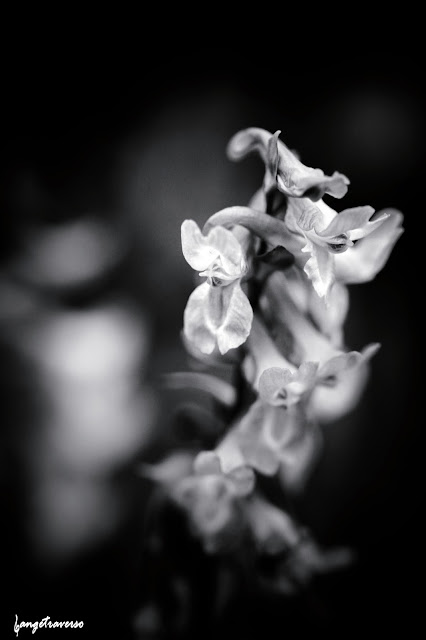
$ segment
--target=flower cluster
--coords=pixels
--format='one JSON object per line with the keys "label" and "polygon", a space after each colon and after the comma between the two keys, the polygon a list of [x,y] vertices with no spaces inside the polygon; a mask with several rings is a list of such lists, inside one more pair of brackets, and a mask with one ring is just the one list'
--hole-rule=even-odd
{"label": "flower cluster", "polygon": [[[248,545],[255,555],[275,555],[286,560],[274,575],[275,585],[283,591],[296,589],[311,575],[345,563],[349,555],[341,550],[323,552],[286,507],[288,497],[302,489],[321,450],[323,424],[342,417],[356,406],[368,377],[368,362],[381,346],[374,343],[357,352],[346,347],[343,328],[349,306],[348,285],[370,281],[383,267],[402,230],[402,214],[393,209],[377,213],[369,205],[335,211],[323,198],[341,199],[348,191],[349,180],[337,171],[328,177],[322,170],[306,166],[279,140],[279,130],[274,134],[254,127],[237,133],[228,144],[228,157],[236,161],[253,152],[258,154],[266,167],[262,187],[255,192],[248,206],[231,206],[212,215],[201,230],[193,219],[182,223],[182,247],[184,258],[203,280],[190,295],[184,314],[183,338],[192,356],[197,357],[201,387],[209,388],[213,376],[201,373],[224,361],[237,371],[235,389],[226,407],[228,418],[213,447],[192,456],[189,473],[171,461],[167,485],[170,497],[186,512],[192,533],[200,539],[207,553],[235,552]],[[267,476],[275,483],[273,496],[268,494]],[[212,394],[221,386],[211,384]]]}

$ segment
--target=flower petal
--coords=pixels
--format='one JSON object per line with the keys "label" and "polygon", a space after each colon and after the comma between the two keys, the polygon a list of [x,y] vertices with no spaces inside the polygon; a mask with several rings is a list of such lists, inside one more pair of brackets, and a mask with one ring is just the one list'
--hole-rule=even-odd
{"label": "flower petal", "polygon": [[198,475],[221,475],[222,473],[221,465],[220,460],[217,454],[213,451],[201,451],[196,457],[194,461],[194,472]]}
{"label": "flower petal", "polygon": [[280,456],[280,462],[279,475],[281,483],[286,490],[291,491],[298,492],[302,490],[311,473],[313,466],[317,462],[322,446],[322,438],[320,430],[314,425],[310,424],[305,429],[300,437],[294,440],[292,444],[283,449]]}
{"label": "flower petal", "polygon": [[273,475],[278,470],[279,462],[276,453],[262,440],[262,432],[265,427],[266,409],[274,409],[270,407],[265,407],[259,399],[251,407],[240,423],[237,433],[240,449],[246,464],[266,475]]}
{"label": "flower petal", "polygon": [[255,475],[253,471],[254,470],[247,466],[241,466],[234,469],[227,474],[227,477],[232,484],[232,489],[235,495],[241,497],[246,496],[252,492],[255,484]]}
{"label": "flower petal", "polygon": [[339,361],[335,358],[323,367],[321,374],[323,377],[325,371],[334,368],[334,385],[320,384],[316,386],[310,398],[310,405],[312,412],[320,423],[328,423],[340,419],[354,409],[358,404],[363,391],[367,382],[369,370],[368,362],[380,346],[376,343],[366,347],[361,353],[351,352],[358,355],[354,358],[350,357],[349,361],[353,365],[346,369],[337,370],[344,361],[343,357]]}
{"label": "flower petal", "polygon": [[278,350],[259,317],[256,314],[253,319],[251,332],[247,342],[247,346],[248,354],[243,363],[243,372],[247,379],[252,385],[258,391],[260,378],[263,372],[268,368],[277,367],[281,369],[288,369],[293,373],[296,369]]}
{"label": "flower petal", "polygon": [[326,248],[318,246],[309,240],[302,251],[311,254],[304,267],[304,271],[310,279],[317,294],[321,297],[325,297],[328,293],[334,280],[334,257]]}
{"label": "flower petal", "polygon": [[264,370],[259,379],[259,395],[263,401],[269,404],[275,404],[275,397],[278,392],[282,391],[293,378],[292,374],[290,370],[276,367],[271,367],[265,370]]}
{"label": "flower petal", "polygon": [[208,320],[208,300],[211,288],[207,283],[203,283],[196,288],[189,297],[184,313],[184,334],[187,340],[193,344],[204,354],[208,354],[212,353],[216,345],[216,337],[215,332]]}
{"label": "flower petal", "polygon": [[320,330],[330,341],[334,347],[339,348],[343,347],[343,327],[349,307],[349,295],[347,287],[338,282],[334,282],[327,296],[326,300],[318,296],[314,290],[312,290],[308,300],[308,309],[314,321]]}
{"label": "flower petal", "polygon": [[186,220],[182,223],[181,230],[182,251],[185,259],[192,268],[198,271],[206,269],[214,260],[219,254],[219,250],[208,243],[206,238],[201,232],[196,222],[192,220]]}
{"label": "flower petal", "polygon": [[247,297],[242,290],[238,281],[228,286],[220,288],[223,296],[223,314],[221,322],[216,331],[217,341],[220,353],[224,354],[230,349],[238,347],[245,342],[250,332],[253,316],[253,312],[251,306]]}
{"label": "flower petal", "polygon": [[403,216],[399,211],[393,210],[388,210],[389,217],[376,229],[365,238],[361,239],[356,245],[344,253],[334,255],[336,278],[341,282],[349,284],[367,282],[372,280],[385,265],[396,242],[403,232],[402,224]]}
{"label": "flower petal", "polygon": [[196,222],[192,220],[185,220],[182,224],[181,230],[182,246],[183,255],[192,268],[198,271],[202,271],[208,268],[216,259],[220,258],[224,271],[231,275],[238,277],[242,274],[243,254],[241,246],[234,234],[230,231],[221,226],[217,226],[211,229],[207,235],[203,235]]}
{"label": "flower petal", "polygon": [[255,496],[248,502],[246,511],[249,523],[256,543],[260,551],[267,554],[275,554],[295,545],[299,542],[300,534],[297,526],[289,515],[269,502],[259,496]]}
{"label": "flower petal", "polygon": [[374,213],[374,209],[370,206],[360,206],[344,210],[335,216],[328,226],[322,230],[316,230],[317,235],[324,238],[337,236],[351,231],[351,239],[357,239],[369,234],[387,218],[387,216],[382,216],[374,221],[369,222],[371,217]]}
{"label": "flower petal", "polygon": [[300,369],[293,373],[288,369],[272,367],[265,370],[260,377],[259,384],[259,394],[261,399],[268,404],[275,406],[281,405],[288,407],[300,401],[304,393],[305,393],[313,387],[315,380],[315,375],[318,367],[317,363],[308,362],[301,364]]}
{"label": "flower petal", "polygon": [[289,293],[287,286],[287,279],[284,273],[275,272],[270,278],[265,288],[265,292],[260,302],[263,311],[270,325],[275,327],[278,334],[282,332],[289,334],[288,347],[285,354],[292,363],[298,365],[307,361],[322,363],[334,356],[339,354],[339,350],[334,347],[327,338],[323,336],[307,317],[296,305]]}

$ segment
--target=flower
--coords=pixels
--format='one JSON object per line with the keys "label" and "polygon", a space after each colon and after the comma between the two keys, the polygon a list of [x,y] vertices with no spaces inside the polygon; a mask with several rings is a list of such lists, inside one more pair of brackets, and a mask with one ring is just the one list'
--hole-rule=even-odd
{"label": "flower", "polygon": [[194,473],[180,481],[173,491],[173,496],[176,502],[187,511],[192,528],[196,534],[202,538],[205,549],[209,552],[215,552],[236,541],[242,523],[240,518],[237,500],[248,495],[253,491],[255,479],[253,470],[246,466],[240,466],[224,474],[219,456],[213,451],[203,451],[198,454],[194,462]]}
{"label": "flower", "polygon": [[312,282],[314,289],[321,298],[328,294],[335,279],[335,255],[345,252],[355,246],[354,242],[363,238],[378,229],[390,215],[384,213],[371,220],[374,210],[371,206],[362,206],[344,210],[339,214],[321,200],[314,204],[308,198],[289,198],[285,222],[290,231],[299,236],[303,244],[301,252],[296,259]]}
{"label": "flower", "polygon": [[242,290],[240,283],[248,268],[242,246],[234,233],[220,226],[214,227],[205,237],[194,220],[185,220],[182,225],[182,249],[184,257],[192,268],[200,272],[199,275],[207,278],[206,282],[198,286],[189,297],[184,314],[184,336],[204,354],[211,354],[217,345],[221,354],[244,343],[250,332],[253,313],[248,298]]}
{"label": "flower", "polygon": [[[391,209],[386,211],[388,216],[379,227],[373,230],[368,236],[363,238],[349,251],[335,256],[335,276],[338,281],[349,284],[367,282],[372,280],[385,265],[396,242],[405,230],[402,228],[403,216],[402,212]],[[381,213],[377,214],[380,218]]]}
{"label": "flower", "polygon": [[246,512],[251,532],[258,550],[262,553],[269,555],[277,554],[293,547],[299,542],[301,535],[298,527],[291,517],[284,511],[275,506],[258,495],[254,495],[247,501]]}
{"label": "flower", "polygon": [[[369,344],[360,351],[345,351],[334,344],[316,328],[296,304],[288,286],[289,279],[282,273],[275,273],[270,278],[261,305],[275,337],[285,336],[285,340],[281,340],[279,344],[287,359],[294,365],[300,365],[308,359],[319,364],[314,387],[309,397],[309,406],[312,415],[322,422],[336,420],[352,410],[358,401],[366,382],[368,373],[367,364],[381,346],[377,343]],[[271,338],[258,330],[258,325],[254,323],[249,345],[257,363],[257,370],[265,366],[266,360],[260,353],[270,354],[274,347]],[[276,355],[271,362],[277,363]]]}
{"label": "flower", "polygon": [[319,330],[330,342],[336,349],[343,349],[344,343],[344,334],[343,329],[349,306],[349,294],[347,286],[337,281],[331,286],[326,300],[317,294],[305,272],[294,265],[285,271],[286,289],[288,294],[301,313],[311,318]]}
{"label": "flower", "polygon": [[293,594],[301,591],[316,576],[329,573],[333,571],[346,569],[354,562],[355,554],[351,549],[344,547],[323,548],[313,539],[309,531],[305,529],[300,535],[299,542],[291,547],[287,556],[283,559],[274,576],[272,586],[279,592],[286,594]]}
{"label": "flower", "polygon": [[[295,449],[299,449],[309,429],[307,425],[306,401],[314,386],[318,364],[311,362],[304,362],[298,368],[291,365],[276,349],[259,320],[255,318],[253,325],[253,332],[248,345],[250,354],[244,366],[244,371],[258,391],[259,396],[241,421],[236,431],[240,450],[246,463],[266,475],[273,475],[292,455]],[[263,369],[263,364],[269,362],[280,363],[281,366],[274,366]]]}
{"label": "flower", "polygon": [[239,160],[254,151],[258,152],[264,161],[266,170],[264,185],[265,192],[276,186],[286,196],[297,197],[307,197],[314,201],[318,200],[326,193],[341,199],[347,192],[349,181],[347,177],[335,171],[332,176],[326,176],[322,170],[308,167],[299,161],[295,154],[291,152],[279,138],[280,130],[272,134],[264,129],[256,128],[249,128],[236,133],[228,144],[227,152],[230,159]]}

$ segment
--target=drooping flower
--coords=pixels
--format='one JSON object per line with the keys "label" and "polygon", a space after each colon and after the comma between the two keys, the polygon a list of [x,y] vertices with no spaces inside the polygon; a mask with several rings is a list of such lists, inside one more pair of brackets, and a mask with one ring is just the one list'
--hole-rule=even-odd
{"label": "drooping flower", "polygon": [[229,544],[235,543],[242,524],[238,503],[238,499],[247,496],[253,491],[255,479],[253,470],[246,466],[239,466],[226,473],[223,470],[219,456],[213,451],[206,451],[198,454],[194,462],[194,473],[184,479],[174,488],[173,495],[177,503],[185,509],[194,532],[201,537],[206,551],[213,552],[225,547]]}
{"label": "drooping flower", "polygon": [[217,225],[228,227],[242,225],[265,241],[268,251],[281,246],[293,254],[296,264],[306,273],[319,297],[328,297],[334,282],[353,283],[370,281],[383,268],[395,243],[403,231],[401,226],[402,214],[395,210],[385,211],[374,214],[374,209],[368,206],[356,207],[338,213],[321,200],[314,203],[306,198],[289,198],[284,220],[273,217],[261,211],[245,207],[230,207],[217,212],[208,219],[204,228],[210,232]]}
{"label": "drooping flower", "polygon": [[264,184],[265,192],[276,186],[286,196],[297,197],[307,197],[316,202],[326,193],[341,199],[347,192],[349,181],[347,177],[335,171],[332,176],[326,176],[322,170],[304,165],[286,146],[279,138],[280,130],[272,134],[264,129],[252,127],[241,131],[234,135],[230,141],[227,149],[228,157],[233,160],[238,160],[253,152],[258,152],[265,164],[266,170]]}
{"label": "drooping flower", "polygon": [[192,268],[199,272],[199,276],[206,277],[207,281],[196,288],[189,298],[184,314],[184,336],[204,354],[211,354],[217,345],[221,354],[225,354],[230,349],[235,348],[243,344],[249,335],[253,313],[249,300],[241,288],[241,280],[247,271],[248,266],[242,246],[234,233],[220,226],[214,227],[205,237],[194,220],[185,220],[182,225],[182,250],[185,258]]}
{"label": "drooping flower", "polygon": [[289,553],[282,561],[273,578],[273,585],[278,592],[285,594],[292,594],[300,592],[315,576],[345,569],[353,563],[355,555],[351,549],[344,547],[323,548],[313,539],[309,531],[305,529],[300,537],[299,542],[291,548]]}
{"label": "drooping flower", "polygon": [[[306,409],[307,400],[315,385],[318,364],[311,362],[305,362],[299,367],[292,366],[277,350],[259,320],[255,318],[253,324],[253,331],[248,344],[249,355],[246,360],[244,367],[245,374],[258,391],[259,396],[242,419],[236,430],[240,450],[246,463],[262,473],[269,475],[275,474],[281,465],[294,464],[296,458],[303,466],[308,459],[301,453],[306,443],[310,453],[311,445],[310,422]],[[280,366],[267,366],[270,362]]]}
{"label": "drooping flower", "polygon": [[273,555],[292,548],[299,542],[301,535],[298,526],[288,513],[277,507],[259,495],[254,494],[247,502],[246,509],[247,517],[251,532],[257,548],[259,552],[269,555]]}
{"label": "drooping flower", "polygon": [[[309,398],[309,403],[312,414],[321,421],[336,420],[352,410],[357,403],[365,385],[368,373],[368,363],[381,346],[377,342],[368,345],[360,351],[344,351],[341,347],[337,348],[326,336],[321,333],[297,306],[289,292],[287,276],[282,273],[275,273],[271,277],[266,288],[261,304],[266,317],[286,357],[295,365],[305,362],[308,358],[319,365],[315,385]],[[257,334],[264,344],[265,340],[256,330]],[[285,335],[285,341],[279,341],[281,335]],[[257,354],[263,349],[258,347]],[[254,345],[254,339],[249,343]]]}
{"label": "drooping flower", "polygon": [[[335,256],[335,276],[337,281],[348,284],[369,282],[379,273],[386,263],[395,244],[404,231],[402,226],[403,216],[401,212],[390,208],[386,212],[388,216],[380,226],[372,231],[368,236],[363,238],[349,251]],[[379,217],[383,214],[379,213]]]}
{"label": "drooping flower", "polygon": [[285,222],[290,231],[300,236],[303,241],[301,252],[296,259],[312,282],[314,289],[320,297],[326,296],[335,280],[335,255],[351,250],[354,246],[354,242],[364,238],[379,228],[389,217],[388,213],[384,213],[371,220],[374,210],[371,206],[362,206],[344,210],[339,214],[321,200],[314,204],[308,198],[290,198],[288,204]]}
{"label": "drooping flower", "polygon": [[311,318],[320,332],[330,341],[333,347],[344,350],[344,324],[349,308],[349,294],[347,286],[337,281],[331,286],[326,300],[317,294],[305,272],[294,265],[285,271],[286,285],[286,291],[301,313]]}

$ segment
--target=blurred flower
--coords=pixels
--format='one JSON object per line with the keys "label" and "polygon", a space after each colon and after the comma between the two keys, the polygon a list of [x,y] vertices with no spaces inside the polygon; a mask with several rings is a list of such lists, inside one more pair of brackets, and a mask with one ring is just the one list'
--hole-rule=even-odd
{"label": "blurred flower", "polygon": [[[305,407],[300,401],[289,406],[269,404],[259,397],[252,405],[241,421],[237,430],[239,446],[246,463],[265,475],[274,475],[287,458],[291,458],[296,444],[298,449],[308,430],[308,418]],[[282,394],[288,393],[284,388]]]}
{"label": "blurred flower", "polygon": [[284,511],[275,506],[258,495],[254,495],[247,501],[246,512],[251,531],[257,547],[260,552],[270,555],[276,554],[292,547],[297,544],[300,538],[299,530],[296,524],[290,516]]}
{"label": "blurred flower", "polygon": [[326,300],[322,297],[318,296],[305,272],[294,265],[285,272],[287,293],[300,312],[311,318],[320,331],[336,349],[344,349],[344,335],[343,328],[349,307],[349,295],[348,288],[340,282],[334,282],[330,289]]}
{"label": "blurred flower", "polygon": [[330,572],[347,568],[354,561],[354,553],[349,548],[339,547],[328,549],[324,549],[319,546],[306,530],[301,534],[299,542],[291,548],[290,552],[281,564],[275,581],[275,588],[280,592],[287,594],[297,593],[315,577]]}
{"label": "blurred flower", "polygon": [[231,231],[219,226],[213,228],[205,237],[193,220],[185,220],[182,225],[182,249],[184,257],[193,269],[200,271],[199,275],[206,277],[207,281],[196,288],[189,298],[184,314],[184,335],[203,353],[210,355],[217,345],[221,354],[244,343],[250,331],[253,312],[247,297],[242,291],[240,283],[248,268],[242,247],[238,239]]}
{"label": "blurred flower", "polygon": [[[258,376],[261,368],[266,368],[268,361],[276,367],[278,361],[290,361],[294,366],[302,364],[308,359],[319,364],[315,384],[309,397],[310,414],[321,422],[337,420],[353,409],[359,400],[368,376],[368,362],[377,352],[380,347],[378,343],[369,344],[360,351],[344,351],[340,346],[336,347],[327,337],[322,334],[296,305],[294,301],[295,296],[289,294],[287,275],[275,273],[270,278],[262,304],[274,334],[278,336],[279,352],[272,339],[257,321],[254,325],[248,344],[252,356],[244,368],[252,376]],[[288,359],[280,354],[283,350]]]}
{"label": "blurred flower", "polygon": [[252,492],[254,485],[254,475],[253,470],[245,466],[238,467],[227,473],[223,472],[219,456],[213,451],[199,453],[194,462],[194,473],[180,481],[172,490],[172,494],[177,503],[187,511],[193,531],[202,538],[205,550],[209,552],[216,552],[230,544],[235,543],[242,525],[237,500]]}
{"label": "blurred flower", "polygon": [[336,172],[331,176],[326,176],[322,170],[308,167],[301,163],[293,152],[292,153],[278,137],[281,132],[277,131],[273,135],[264,129],[256,128],[249,128],[236,133],[228,144],[227,153],[231,160],[239,160],[254,151],[258,152],[265,164],[266,171],[264,184],[265,192],[276,186],[285,195],[293,197],[307,197],[314,201],[318,200],[326,193],[341,199],[347,192],[349,181],[343,174]]}

